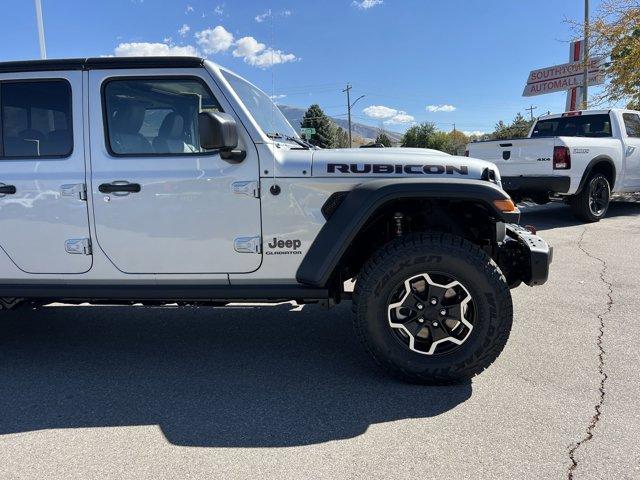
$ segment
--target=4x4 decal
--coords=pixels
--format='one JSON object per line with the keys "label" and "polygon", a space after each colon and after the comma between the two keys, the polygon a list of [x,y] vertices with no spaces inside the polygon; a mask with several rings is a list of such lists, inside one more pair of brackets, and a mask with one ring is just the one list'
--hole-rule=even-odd
{"label": "4x4 decal", "polygon": [[327,163],[327,173],[358,174],[410,174],[427,174],[432,175],[447,174],[451,175],[455,173],[462,175],[468,175],[468,166],[464,165],[458,166],[437,164],[419,165],[397,165],[377,163],[360,163],[356,164],[334,163]]}

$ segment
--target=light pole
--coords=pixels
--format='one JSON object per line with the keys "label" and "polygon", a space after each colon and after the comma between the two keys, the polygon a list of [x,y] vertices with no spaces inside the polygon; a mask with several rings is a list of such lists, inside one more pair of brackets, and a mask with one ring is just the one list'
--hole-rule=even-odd
{"label": "light pole", "polygon": [[38,33],[40,53],[41,59],[47,59],[44,31],[43,18],[42,11],[41,0],[34,0],[35,2],[36,17],[37,21]]}
{"label": "light pole", "polygon": [[584,52],[583,56],[584,64],[583,78],[582,99],[582,108],[587,110],[588,106],[588,81],[589,59],[589,0],[585,0],[584,27]]}
{"label": "light pole", "polygon": [[352,88],[352,86],[348,84],[347,85],[343,92],[346,92],[347,96],[348,120],[348,129],[349,147],[352,148],[352,129],[351,110],[359,100],[365,97],[365,95],[358,97],[352,104],[350,101],[350,91]]}

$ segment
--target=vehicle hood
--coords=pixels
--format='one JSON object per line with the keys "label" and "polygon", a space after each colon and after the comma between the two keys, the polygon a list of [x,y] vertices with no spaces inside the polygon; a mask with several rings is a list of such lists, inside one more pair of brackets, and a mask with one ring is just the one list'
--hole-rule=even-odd
{"label": "vehicle hood", "polygon": [[487,161],[461,156],[453,156],[436,150],[412,148],[369,148],[365,149],[322,149],[313,151],[313,177],[408,177],[427,176],[435,178],[455,178],[481,179],[484,170],[488,168],[493,170],[499,183],[499,173],[495,164]]}

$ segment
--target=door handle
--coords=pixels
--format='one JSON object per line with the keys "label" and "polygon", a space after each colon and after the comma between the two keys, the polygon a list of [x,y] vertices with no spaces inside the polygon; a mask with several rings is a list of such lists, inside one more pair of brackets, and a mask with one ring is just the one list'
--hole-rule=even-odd
{"label": "door handle", "polygon": [[2,184],[0,182],[0,195],[11,195],[16,194],[17,191],[15,186]]}
{"label": "door handle", "polygon": [[98,190],[102,193],[108,194],[109,193],[137,193],[141,191],[141,185],[136,183],[114,182],[112,183],[107,183],[99,185]]}

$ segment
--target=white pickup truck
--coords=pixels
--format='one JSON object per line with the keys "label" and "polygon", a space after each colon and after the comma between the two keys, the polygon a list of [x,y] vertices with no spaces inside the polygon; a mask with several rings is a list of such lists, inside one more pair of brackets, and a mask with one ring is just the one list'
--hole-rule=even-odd
{"label": "white pickup truck", "polygon": [[498,167],[502,177],[503,188],[516,200],[527,198],[539,203],[547,203],[551,196],[560,196],[571,205],[577,217],[588,222],[599,221],[606,213],[612,192],[640,192],[640,113],[632,110],[612,109],[608,110],[578,111],[540,117],[533,126],[528,137],[521,139],[475,142],[468,145],[466,154],[471,157],[493,161]]}

